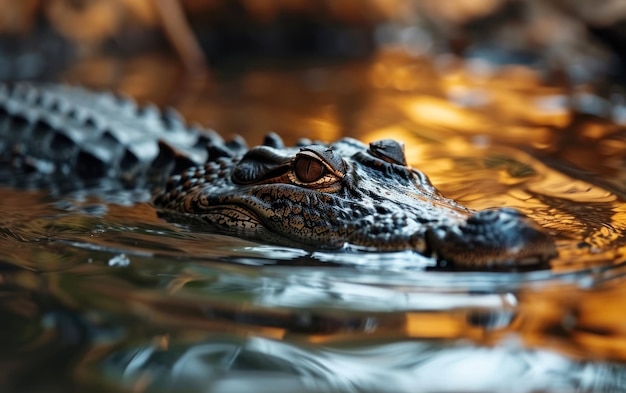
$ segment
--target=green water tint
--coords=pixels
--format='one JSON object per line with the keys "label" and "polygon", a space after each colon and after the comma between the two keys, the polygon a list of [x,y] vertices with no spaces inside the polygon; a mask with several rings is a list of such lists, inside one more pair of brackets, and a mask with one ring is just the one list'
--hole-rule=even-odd
{"label": "green water tint", "polygon": [[[107,391],[318,392],[511,391],[616,391],[625,386],[626,332],[622,316],[626,295],[624,284],[624,177],[620,129],[603,119],[582,114],[583,124],[564,109],[559,89],[543,87],[518,68],[473,81],[457,67],[440,71],[440,79],[414,80],[405,74],[421,72],[409,63],[379,62],[280,74],[268,72],[241,76],[239,81],[253,80],[255,89],[236,89],[226,98],[209,92],[179,105],[188,117],[205,123],[210,116],[217,129],[242,132],[252,143],[260,141],[260,131],[277,130],[293,141],[302,136],[332,140],[344,134],[368,140],[392,137],[405,141],[410,164],[420,167],[446,195],[476,209],[509,206],[521,209],[556,236],[560,257],[546,270],[517,273],[445,272],[432,270],[433,261],[413,253],[308,252],[195,231],[160,220],[147,202],[134,202],[138,196],[125,194],[52,196],[45,192],[0,188],[0,296],[2,391]],[[311,87],[311,77],[335,83],[345,75],[343,91],[333,84]],[[269,89],[276,80],[283,80],[288,87]],[[232,81],[216,88],[219,93],[233,88]],[[233,108],[240,108],[246,116],[236,119]]]}

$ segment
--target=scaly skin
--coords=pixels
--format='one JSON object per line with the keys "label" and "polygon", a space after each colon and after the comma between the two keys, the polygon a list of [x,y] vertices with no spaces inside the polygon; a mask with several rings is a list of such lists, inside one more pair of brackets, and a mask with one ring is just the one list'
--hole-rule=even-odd
{"label": "scaly skin", "polygon": [[423,173],[407,165],[402,144],[390,139],[366,145],[353,139],[343,139],[328,145],[303,143],[295,147],[285,147],[279,137],[269,134],[264,144],[248,150],[241,141],[225,142],[214,132],[195,127],[189,127],[173,112],[162,112],[151,106],[139,107],[132,101],[65,85],[21,85],[0,87],[0,160],[20,173],[31,172],[25,179],[35,177],[37,181],[28,185],[51,187],[58,181],[72,180],[71,187],[92,187],[112,180],[115,187],[158,189],[153,203],[163,217],[176,222],[192,222],[204,229],[265,242],[316,249],[337,249],[347,245],[360,249],[375,251],[413,250],[454,266],[466,268],[514,268],[545,263],[556,255],[554,242],[537,224],[513,209],[497,209],[475,212],[440,194]]}
{"label": "scaly skin", "polygon": [[459,266],[479,268],[518,267],[546,262],[556,254],[553,240],[531,220],[514,209],[498,209],[475,212],[440,194],[423,173],[406,165],[402,144],[392,140],[383,140],[367,145],[352,139],[343,139],[329,145],[308,145],[286,148],[277,136],[270,136],[264,146],[255,147],[242,156],[235,154],[225,156],[171,178],[164,192],[155,198],[154,203],[168,219],[194,221],[213,227],[219,231],[247,238],[284,244],[297,244],[315,248],[338,248],[347,244],[374,251],[413,250]]}

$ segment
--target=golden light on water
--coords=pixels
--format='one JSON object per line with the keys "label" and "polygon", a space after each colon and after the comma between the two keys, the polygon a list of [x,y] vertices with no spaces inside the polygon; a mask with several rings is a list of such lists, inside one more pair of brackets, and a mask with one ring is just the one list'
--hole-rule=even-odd
{"label": "golden light on water", "polygon": [[407,335],[414,337],[419,337],[446,338],[455,337],[461,334],[466,327],[464,323],[459,323],[457,316],[443,313],[407,313]]}
{"label": "golden light on water", "polygon": [[[57,200],[46,192],[31,192],[10,188],[1,190],[6,213],[2,218],[0,241],[5,252],[0,280],[9,300],[1,315],[21,328],[15,336],[50,326],[33,345],[15,350],[16,359],[41,341],[92,334],[98,340],[115,342],[106,348],[98,341],[83,362],[103,374],[110,355],[123,348],[137,361],[138,347],[156,351],[159,372],[174,364],[163,361],[214,345],[227,356],[209,354],[191,368],[207,380],[200,388],[212,389],[215,376],[207,365],[213,358],[220,376],[235,368],[235,380],[240,380],[246,366],[254,369],[254,378],[277,365],[281,373],[309,365],[332,383],[342,382],[350,392],[359,387],[335,376],[364,375],[374,367],[382,376],[393,363],[405,373],[409,363],[421,368],[418,350],[396,364],[394,356],[376,353],[383,341],[403,350],[413,344],[426,346],[425,357],[436,358],[458,348],[510,351],[513,361],[543,350],[565,355],[571,368],[563,371],[564,378],[599,361],[615,361],[619,368],[626,359],[624,265],[626,258],[626,146],[623,127],[610,121],[615,108],[586,87],[575,90],[544,82],[545,74],[528,66],[497,66],[482,60],[464,60],[449,54],[427,58],[424,49],[435,42],[427,37],[415,47],[396,45],[357,60],[239,69],[224,66],[226,72],[182,82],[180,60],[152,55],[120,60],[101,54],[73,65],[63,80],[109,90],[123,91],[145,102],[176,106],[190,122],[212,127],[227,139],[241,133],[251,146],[261,142],[264,134],[275,130],[289,145],[302,137],[329,142],[348,135],[368,142],[388,138],[404,142],[409,164],[425,172],[443,194],[477,210],[498,207],[518,208],[555,237],[559,253],[546,270],[526,272],[483,272],[431,271],[435,261],[413,253],[394,255],[277,247],[171,224],[158,217],[148,198],[130,207],[95,198]],[[372,0],[377,6],[364,11],[363,2],[349,0],[264,2],[247,0],[238,3],[265,24],[280,21],[282,11],[297,12],[325,4],[327,12],[353,24],[384,15],[393,16],[400,33],[420,33],[411,23],[415,2]],[[65,35],[80,34],[83,46],[116,33],[111,1],[92,3],[83,14],[95,23],[78,26],[71,12],[55,20]],[[501,1],[425,1],[422,6],[442,16],[443,24],[490,12]],[[147,1],[119,0],[142,25],[157,26]],[[218,10],[218,2],[188,0],[180,3],[197,11]],[[135,383],[136,390],[147,390],[157,374],[144,373]],[[460,362],[468,375],[478,366],[466,353]],[[123,251],[129,265],[112,267],[108,262]],[[8,16],[0,17],[0,29],[12,29]],[[39,352],[25,369],[39,368]],[[342,359],[336,368],[329,348]],[[524,371],[542,368],[534,362]],[[254,341],[264,341],[265,347],[254,347]]]}
{"label": "golden light on water", "polygon": [[489,120],[471,111],[452,106],[447,99],[431,97],[418,97],[399,104],[406,113],[413,121],[426,127],[437,128],[439,127],[451,129],[463,128],[466,132],[473,133],[479,133],[493,128]]}

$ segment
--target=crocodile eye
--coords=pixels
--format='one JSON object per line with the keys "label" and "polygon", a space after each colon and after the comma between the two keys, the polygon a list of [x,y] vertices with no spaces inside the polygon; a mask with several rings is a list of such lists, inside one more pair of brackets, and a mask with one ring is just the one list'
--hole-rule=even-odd
{"label": "crocodile eye", "polygon": [[294,170],[297,177],[301,182],[308,183],[314,182],[318,180],[323,177],[326,173],[326,167],[318,160],[309,156],[304,155],[299,157],[295,160],[294,166]]}

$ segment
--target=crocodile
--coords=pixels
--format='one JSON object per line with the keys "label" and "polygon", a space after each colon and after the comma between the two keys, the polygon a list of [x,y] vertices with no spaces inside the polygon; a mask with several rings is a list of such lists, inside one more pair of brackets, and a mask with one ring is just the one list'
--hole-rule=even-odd
{"label": "crocodile", "polygon": [[472,269],[515,268],[547,264],[557,254],[553,238],[534,221],[516,209],[498,208],[475,211],[441,194],[423,172],[407,164],[403,143],[389,139],[365,143],[347,137],[330,144],[304,140],[287,147],[278,135],[270,133],[260,146],[248,148],[240,137],[227,142],[214,131],[195,125],[190,127],[174,109],[161,110],[153,105],[139,105],[131,99],[63,84],[20,84],[0,86],[0,168],[21,181],[22,186],[81,188],[108,186],[114,189],[149,189],[154,196],[151,202],[158,214],[168,221],[191,224],[195,228],[268,243],[317,250],[345,249],[381,252],[409,250],[434,258],[441,265]]}

